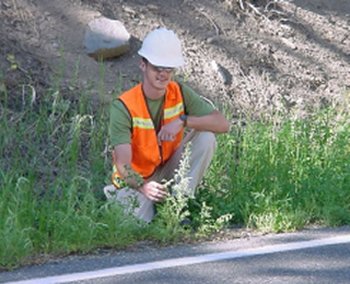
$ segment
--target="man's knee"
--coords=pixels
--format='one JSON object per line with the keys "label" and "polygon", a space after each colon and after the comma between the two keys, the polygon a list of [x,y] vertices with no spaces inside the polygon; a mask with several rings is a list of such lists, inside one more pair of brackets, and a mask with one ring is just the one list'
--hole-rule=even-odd
{"label": "man's knee", "polygon": [[117,192],[115,186],[112,184],[108,185],[103,188],[103,191],[105,195],[108,200],[117,200]]}
{"label": "man's knee", "polygon": [[209,153],[213,154],[216,148],[216,138],[214,133],[206,131],[201,131],[203,132],[198,132],[196,139],[192,142],[194,142],[194,148],[198,150],[203,153]]}
{"label": "man's knee", "polygon": [[108,200],[112,200],[117,202],[123,207],[126,214],[133,214],[137,218],[147,223],[151,222],[155,214],[153,202],[147,198],[141,193],[134,190],[126,187],[118,190],[112,185],[106,185],[103,190],[105,195]]}

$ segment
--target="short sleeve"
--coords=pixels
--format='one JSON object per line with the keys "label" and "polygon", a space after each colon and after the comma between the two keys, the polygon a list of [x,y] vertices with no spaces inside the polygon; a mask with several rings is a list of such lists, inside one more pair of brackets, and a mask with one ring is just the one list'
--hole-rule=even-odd
{"label": "short sleeve", "polygon": [[110,143],[112,147],[121,144],[131,144],[131,119],[129,113],[122,102],[116,98],[112,103],[110,107],[110,118],[109,127]]}
{"label": "short sleeve", "polygon": [[207,115],[211,113],[215,110],[214,106],[198,94],[191,88],[185,84],[181,83],[182,92],[184,97],[186,112],[189,115],[198,116],[202,116]]}

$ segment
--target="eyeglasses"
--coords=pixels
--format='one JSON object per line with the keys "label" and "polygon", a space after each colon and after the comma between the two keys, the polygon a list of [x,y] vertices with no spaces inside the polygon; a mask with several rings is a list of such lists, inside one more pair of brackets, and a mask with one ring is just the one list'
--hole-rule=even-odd
{"label": "eyeglasses", "polygon": [[175,69],[176,68],[166,67],[156,66],[148,62],[149,66],[150,65],[153,70],[154,71],[159,73],[163,71],[167,73],[170,73],[174,71]]}

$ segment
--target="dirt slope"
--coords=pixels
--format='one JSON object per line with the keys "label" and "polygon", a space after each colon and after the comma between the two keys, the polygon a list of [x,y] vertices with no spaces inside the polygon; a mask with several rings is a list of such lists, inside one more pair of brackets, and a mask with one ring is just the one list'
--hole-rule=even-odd
{"label": "dirt slope", "polygon": [[[141,0],[64,0],[60,1],[42,0],[3,0],[0,5],[1,24],[0,29],[1,44],[0,49],[0,88],[6,88],[14,97],[23,92],[22,84],[29,84],[37,90],[49,82],[52,74],[62,74],[65,84],[85,88],[92,88],[92,97],[107,101],[118,91],[117,84],[122,81],[122,88],[126,88],[139,79],[136,53],[145,34],[156,26],[165,26],[175,30],[183,42],[187,65],[179,74],[204,95],[229,102],[234,110],[233,116],[240,112],[269,114],[278,111],[302,115],[311,107],[327,103],[332,98],[341,99],[349,93],[350,83],[350,2],[346,0],[314,0],[310,1],[294,0],[267,1],[261,0],[203,0],[199,1],[179,0],[168,1],[162,0],[149,1]],[[100,15],[122,21],[132,36],[130,52],[123,56],[100,64],[85,54],[83,46],[83,39],[86,23]]]}

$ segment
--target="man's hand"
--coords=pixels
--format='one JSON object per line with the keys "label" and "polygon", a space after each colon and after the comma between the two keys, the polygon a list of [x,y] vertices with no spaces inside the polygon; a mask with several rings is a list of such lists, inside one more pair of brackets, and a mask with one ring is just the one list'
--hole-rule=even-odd
{"label": "man's hand", "polygon": [[169,194],[166,190],[165,186],[159,183],[154,181],[150,181],[143,184],[139,189],[140,192],[144,194],[147,198],[155,202],[160,202],[164,200]]}
{"label": "man's hand", "polygon": [[180,119],[176,119],[171,122],[165,125],[163,125],[158,134],[158,142],[160,145],[161,141],[172,141],[174,140],[176,135],[180,132],[183,127],[183,121],[180,120]]}

